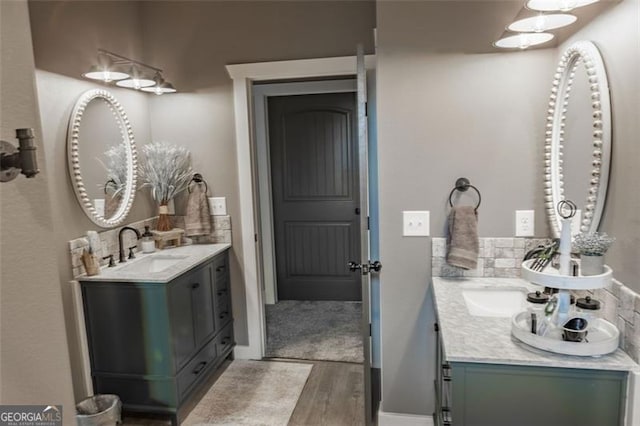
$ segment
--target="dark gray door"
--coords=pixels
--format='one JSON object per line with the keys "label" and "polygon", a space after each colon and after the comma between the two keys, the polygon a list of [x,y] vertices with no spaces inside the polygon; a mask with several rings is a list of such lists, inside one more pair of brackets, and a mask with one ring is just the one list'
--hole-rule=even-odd
{"label": "dark gray door", "polygon": [[361,300],[360,277],[348,271],[347,262],[360,256],[360,235],[357,118],[355,93],[337,93],[274,97],[268,99],[268,116],[274,222],[278,300]]}

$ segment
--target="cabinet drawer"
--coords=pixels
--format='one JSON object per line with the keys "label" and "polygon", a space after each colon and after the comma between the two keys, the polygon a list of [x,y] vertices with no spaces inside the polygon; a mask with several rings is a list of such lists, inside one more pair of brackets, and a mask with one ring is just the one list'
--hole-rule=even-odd
{"label": "cabinet drawer", "polygon": [[218,350],[218,354],[221,356],[225,354],[225,352],[234,346],[235,344],[233,329],[233,323],[229,323],[218,335],[215,340],[216,340]]}
{"label": "cabinet drawer", "polygon": [[201,349],[198,353],[180,372],[177,377],[178,398],[181,402],[187,394],[192,384],[202,375],[204,375],[208,368],[213,363],[217,356],[218,352],[217,339],[212,339],[206,346]]}
{"label": "cabinet drawer", "polygon": [[232,319],[231,310],[231,306],[229,302],[228,298],[226,299],[222,299],[218,301],[215,312],[215,320],[216,330],[220,330],[226,323]]}
{"label": "cabinet drawer", "polygon": [[217,257],[213,260],[213,264],[215,275],[216,280],[226,278],[228,275],[228,257],[226,253]]}

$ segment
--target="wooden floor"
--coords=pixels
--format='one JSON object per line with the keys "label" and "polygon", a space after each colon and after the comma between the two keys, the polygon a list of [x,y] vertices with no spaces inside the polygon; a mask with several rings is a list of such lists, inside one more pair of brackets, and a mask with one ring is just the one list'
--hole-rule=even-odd
{"label": "wooden floor", "polygon": [[[280,359],[265,359],[275,361],[313,364],[314,366],[307,381],[289,422],[289,426],[357,426],[365,424],[364,413],[364,389],[363,364],[322,361],[311,361]],[[124,425],[171,425],[166,417],[134,416],[124,416]],[[202,391],[202,396],[226,368],[228,362],[214,375]]]}
{"label": "wooden floor", "polygon": [[289,422],[289,426],[337,426],[364,425],[364,397],[363,364],[322,361],[303,361],[295,360],[294,362],[310,363],[315,364],[313,368]]}

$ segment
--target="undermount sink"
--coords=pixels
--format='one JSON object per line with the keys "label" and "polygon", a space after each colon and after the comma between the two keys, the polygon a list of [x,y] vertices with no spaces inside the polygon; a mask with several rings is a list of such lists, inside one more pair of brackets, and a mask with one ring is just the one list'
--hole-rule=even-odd
{"label": "undermount sink", "polygon": [[462,293],[466,307],[470,314],[474,316],[489,317],[510,317],[526,309],[527,304],[526,299],[526,290],[522,288],[486,287],[481,288],[474,288],[464,289]]}
{"label": "undermount sink", "polygon": [[121,270],[133,273],[151,273],[160,272],[172,266],[189,257],[186,255],[177,255],[155,254],[134,262],[121,268]]}

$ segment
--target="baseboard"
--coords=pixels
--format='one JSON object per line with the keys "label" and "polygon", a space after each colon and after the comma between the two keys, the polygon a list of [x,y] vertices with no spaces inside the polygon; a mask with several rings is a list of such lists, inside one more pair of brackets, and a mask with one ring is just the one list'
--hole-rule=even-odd
{"label": "baseboard", "polygon": [[416,415],[378,411],[378,426],[434,426],[432,415]]}

